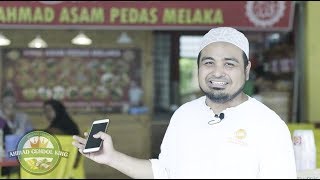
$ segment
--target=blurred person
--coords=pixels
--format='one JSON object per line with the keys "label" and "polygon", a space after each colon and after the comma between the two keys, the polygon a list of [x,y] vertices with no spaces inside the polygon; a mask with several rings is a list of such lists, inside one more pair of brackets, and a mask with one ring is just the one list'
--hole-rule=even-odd
{"label": "blurred person", "polygon": [[[4,96],[2,99],[1,107],[0,112],[0,121],[1,121],[0,125],[3,130],[3,148],[5,151],[14,150],[10,148],[16,147],[20,140],[22,136],[32,130],[33,130],[33,126],[27,114],[23,112],[17,110],[16,104],[16,100],[14,96]],[[1,172],[2,175],[7,175],[15,173],[19,174],[19,167],[2,167]],[[5,158],[9,155],[5,154]]]}
{"label": "blurred person", "polygon": [[77,125],[68,113],[65,107],[60,101],[52,99],[48,100],[47,100],[43,103],[43,107],[46,118],[49,122],[49,126],[43,131],[45,131],[51,134],[72,135],[79,135],[80,133],[79,129]]}
{"label": "blurred person", "polygon": [[33,126],[27,114],[23,112],[18,111],[16,105],[16,99],[12,96],[7,96],[3,97],[2,102],[0,113],[0,117],[1,117],[6,120],[6,122],[9,128],[9,134],[20,135],[22,135],[32,130],[33,130]]}
{"label": "blurred person", "polygon": [[84,154],[83,150],[86,142],[85,138],[74,136],[74,144],[84,156],[98,163],[108,165],[133,178],[244,178],[297,178],[293,146],[289,129],[286,124],[276,113],[260,102],[244,93],[243,90],[245,82],[249,79],[251,64],[249,60],[249,43],[244,34],[233,28],[227,27],[212,28],[208,33],[204,35],[201,41],[198,58],[198,77],[200,89],[206,95],[181,105],[173,114],[161,145],[161,151],[158,158],[145,160],[132,157],[120,152],[114,148],[111,136],[101,131],[93,136],[97,138],[101,138],[103,142],[102,150],[96,152]]}
{"label": "blurred person", "polygon": [[7,124],[6,120],[1,117],[0,118],[0,132],[1,130],[0,136],[1,134],[0,138],[1,138],[0,140],[1,144],[0,142],[1,148],[0,146],[1,150],[0,148],[1,155],[0,153],[0,158],[2,158],[6,156],[5,151],[5,135],[10,134],[10,130]]}
{"label": "blurred person", "polygon": [[[44,101],[43,105],[44,113],[48,122],[49,122],[49,126],[45,129],[43,130],[46,132],[53,135],[79,135],[80,133],[79,127],[77,125],[73,120],[67,111],[66,107],[63,104],[63,103],[57,100],[53,99],[49,99],[49,100]],[[76,169],[80,164],[79,165],[80,162],[81,154],[78,152],[75,163],[74,162],[73,168]]]}
{"label": "blurred person", "polygon": [[[7,124],[7,120],[6,120],[2,117],[0,117],[0,123],[1,139],[1,144],[2,142],[0,149],[1,147],[1,153],[0,158],[4,158],[6,157],[5,150],[5,136],[9,134],[10,134],[10,130]],[[1,176],[7,176],[11,173],[19,172],[19,169],[15,167],[0,167],[1,172]]]}

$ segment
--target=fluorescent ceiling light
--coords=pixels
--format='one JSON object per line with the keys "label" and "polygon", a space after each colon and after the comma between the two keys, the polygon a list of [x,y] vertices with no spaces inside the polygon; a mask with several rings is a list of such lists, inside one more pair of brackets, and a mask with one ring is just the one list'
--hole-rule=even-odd
{"label": "fluorescent ceiling light", "polygon": [[31,41],[28,45],[28,47],[33,48],[44,48],[48,47],[48,44],[39,36],[41,35],[37,35],[36,38]]}
{"label": "fluorescent ceiling light", "polygon": [[122,44],[127,44],[132,43],[132,40],[126,32],[122,32],[119,37],[117,41],[117,43]]}
{"label": "fluorescent ceiling light", "polygon": [[6,46],[11,44],[11,41],[1,33],[0,34],[0,46]]}
{"label": "fluorescent ceiling light", "polygon": [[88,45],[92,44],[92,40],[88,37],[82,32],[80,32],[77,36],[72,39],[72,43],[78,45]]}

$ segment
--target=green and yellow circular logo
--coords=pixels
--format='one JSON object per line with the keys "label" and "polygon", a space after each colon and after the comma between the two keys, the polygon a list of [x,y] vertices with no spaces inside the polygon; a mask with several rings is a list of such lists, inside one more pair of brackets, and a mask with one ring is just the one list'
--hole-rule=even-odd
{"label": "green and yellow circular logo", "polygon": [[18,145],[17,150],[15,153],[18,157],[20,163],[23,168],[30,173],[40,175],[48,173],[54,169],[59,162],[62,154],[67,153],[62,151],[58,140],[53,136],[48,133],[41,131],[32,131],[24,136],[20,141]]}

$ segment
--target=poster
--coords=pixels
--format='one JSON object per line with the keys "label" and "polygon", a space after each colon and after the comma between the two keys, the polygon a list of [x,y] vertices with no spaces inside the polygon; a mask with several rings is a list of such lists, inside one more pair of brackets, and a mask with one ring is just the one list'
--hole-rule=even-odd
{"label": "poster", "polygon": [[82,109],[93,109],[110,112],[118,112],[129,104],[129,90],[133,83],[141,87],[141,53],[139,49],[85,49],[81,48],[57,49],[49,48],[47,49],[13,48],[2,50],[3,62],[3,75],[2,94],[12,94],[16,97],[18,106],[22,108],[38,108],[42,106],[44,100],[52,98],[60,100],[69,108],[81,110]]}

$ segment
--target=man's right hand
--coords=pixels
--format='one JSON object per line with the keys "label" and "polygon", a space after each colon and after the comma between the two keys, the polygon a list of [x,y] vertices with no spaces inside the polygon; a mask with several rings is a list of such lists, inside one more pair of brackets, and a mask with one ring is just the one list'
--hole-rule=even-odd
{"label": "man's right hand", "polygon": [[112,139],[111,136],[103,132],[99,132],[96,134],[92,136],[95,138],[100,138],[103,140],[103,144],[101,149],[97,152],[85,153],[83,153],[83,150],[85,146],[87,140],[85,139],[88,137],[88,133],[86,131],[84,134],[86,138],[84,138],[74,135],[73,138],[75,140],[73,143],[74,146],[78,148],[80,153],[82,154],[86,157],[98,163],[103,164],[109,165],[111,160],[111,158],[115,151],[113,145]]}
{"label": "man's right hand", "polygon": [[[109,166],[114,168],[130,177],[140,179],[145,178],[149,179],[153,179],[153,174],[151,162],[148,160],[134,158],[127,155],[119,152],[114,149],[112,139],[109,135],[103,132],[99,132],[92,137],[98,138],[102,138],[103,142],[102,148],[97,152],[83,153],[84,148],[87,140],[81,137],[77,136],[73,136],[74,140],[73,145],[79,149],[80,153],[98,163],[105,164]],[[89,133],[85,133],[85,137],[87,137]]]}

